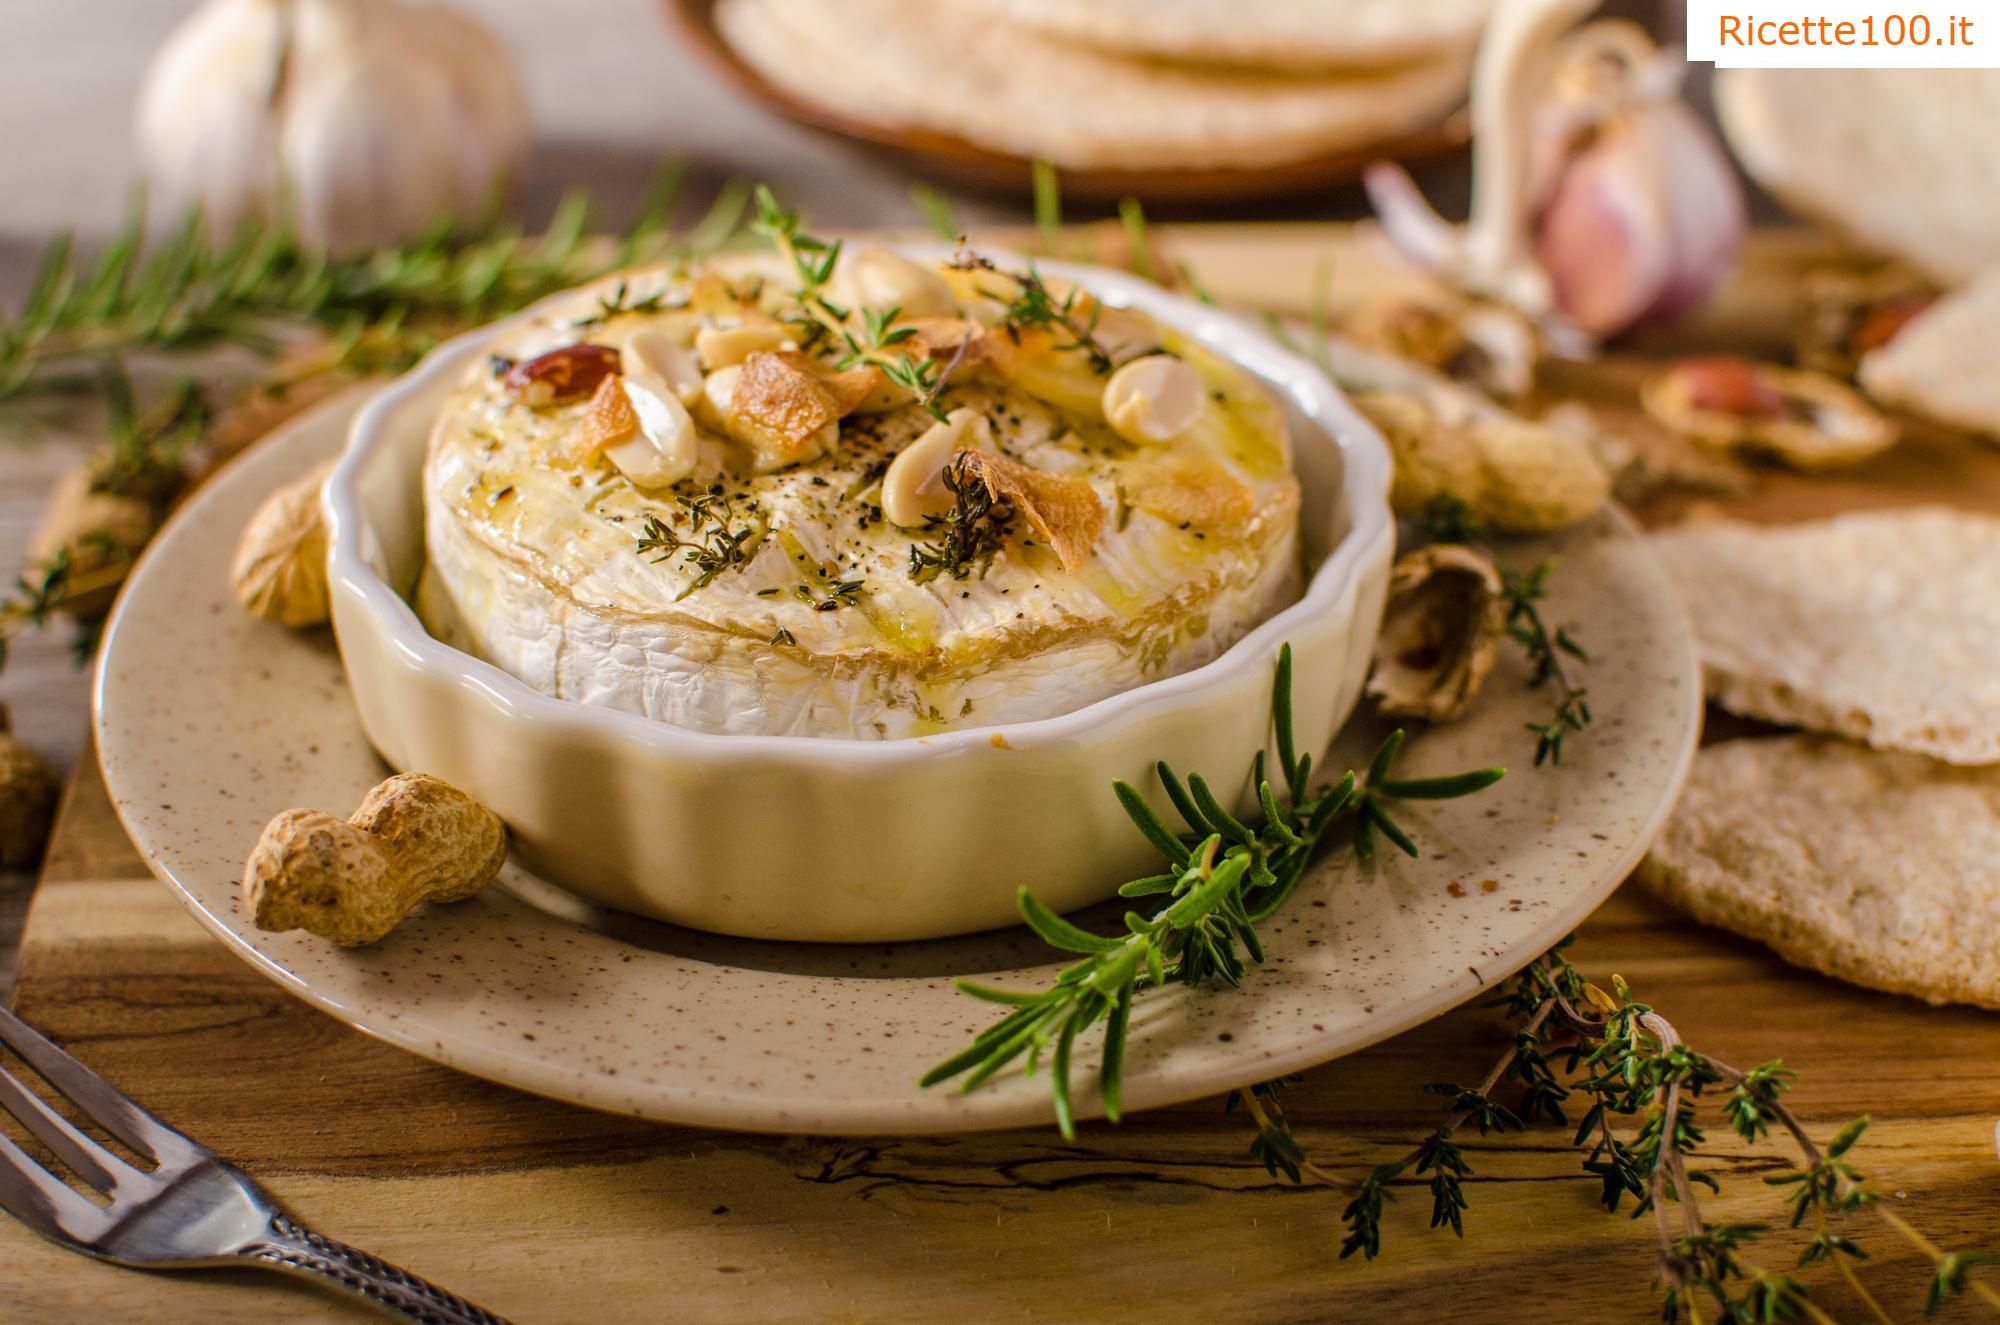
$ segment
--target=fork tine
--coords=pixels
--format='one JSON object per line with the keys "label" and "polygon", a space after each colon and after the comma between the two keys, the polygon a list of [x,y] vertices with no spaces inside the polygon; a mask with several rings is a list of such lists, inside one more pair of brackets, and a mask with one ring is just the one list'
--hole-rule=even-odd
{"label": "fork tine", "polygon": [[7,1045],[47,1081],[114,1136],[139,1153],[159,1162],[201,1154],[199,1147],[133,1103],[92,1070],[60,1048],[5,1008],[0,1006],[0,1042]]}
{"label": "fork tine", "polygon": [[10,1072],[0,1066],[0,1108],[11,1114],[46,1146],[57,1158],[91,1186],[102,1192],[110,1192],[116,1180],[109,1166],[127,1167],[114,1155],[77,1129],[65,1118],[32,1092]]}
{"label": "fork tine", "polygon": [[99,1208],[37,1163],[9,1138],[0,1134],[0,1207],[45,1236],[80,1242],[94,1236],[104,1217]]}

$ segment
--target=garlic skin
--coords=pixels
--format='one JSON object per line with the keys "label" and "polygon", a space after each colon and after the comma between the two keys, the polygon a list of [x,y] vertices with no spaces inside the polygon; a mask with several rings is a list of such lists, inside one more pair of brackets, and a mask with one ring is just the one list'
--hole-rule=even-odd
{"label": "garlic skin", "polygon": [[1508,303],[1540,323],[1558,347],[1578,352],[1626,331],[1669,323],[1696,310],[1732,271],[1747,227],[1746,205],[1734,169],[1713,134],[1678,97],[1686,65],[1678,52],[1658,50],[1635,24],[1608,20],[1563,33],[1597,6],[1595,0],[1505,0],[1481,46],[1474,84],[1475,173],[1472,217],[1462,228],[1442,221],[1401,167],[1379,163],[1366,174],[1367,189],[1386,234],[1409,259],[1466,291]]}
{"label": "garlic skin", "polygon": [[1505,628],[1502,579],[1492,558],[1482,551],[1455,544],[1432,544],[1400,557],[1393,566],[1383,624],[1365,692],[1378,699],[1382,714],[1441,723],[1458,718],[1466,712],[1494,667]]}
{"label": "garlic skin", "polygon": [[226,229],[247,220],[292,221],[306,241],[344,252],[390,245],[446,218],[473,216],[491,203],[523,156],[529,134],[525,95],[507,52],[484,27],[455,11],[415,0],[208,0],[166,40],[139,90],[136,130],[139,158],[157,197],[175,209],[199,206],[211,225]]}

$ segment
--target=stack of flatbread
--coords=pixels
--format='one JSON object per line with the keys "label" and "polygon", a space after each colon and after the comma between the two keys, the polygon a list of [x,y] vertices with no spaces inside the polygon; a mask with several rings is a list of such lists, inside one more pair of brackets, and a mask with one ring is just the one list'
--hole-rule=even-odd
{"label": "stack of flatbread", "polygon": [[1727,522],[1696,524],[1653,535],[1651,542],[1688,602],[1712,700],[1742,715],[1817,733],[1725,742],[1703,750],[1674,818],[1641,871],[1642,880],[1698,918],[1763,941],[1788,960],[1857,983],[1925,998],[2000,1008],[2000,520],[1935,508],[1856,514],[1811,524],[1764,528]]}
{"label": "stack of flatbread", "polygon": [[1810,70],[1727,70],[1718,76],[1715,101],[1730,145],[1749,173],[1795,211],[1872,252],[1899,258],[1948,292],[1942,300],[1862,362],[1860,384],[1884,403],[2000,440],[2000,374],[1991,370],[1992,347],[2000,341],[2000,91],[2000,70],[1846,69]]}
{"label": "stack of flatbread", "polygon": [[770,82],[800,99],[884,128],[941,132],[1002,153],[1047,160],[1064,169],[1160,171],[1276,166],[1331,152],[1358,149],[1435,125],[1464,99],[1474,45],[1494,0],[1263,0],[1241,5],[1207,0],[719,0],[714,21],[732,50]]}

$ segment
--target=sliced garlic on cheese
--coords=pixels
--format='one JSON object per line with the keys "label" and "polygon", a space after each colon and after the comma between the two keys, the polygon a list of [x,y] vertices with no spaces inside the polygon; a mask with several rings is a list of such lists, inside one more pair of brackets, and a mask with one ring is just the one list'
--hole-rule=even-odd
{"label": "sliced garlic on cheese", "polygon": [[941,516],[953,508],[956,499],[944,483],[944,470],[961,450],[991,449],[994,444],[988,417],[972,409],[952,410],[945,421],[935,423],[893,459],[882,479],[882,509],[889,522],[900,527],[919,528],[926,525],[928,516]]}
{"label": "sliced garlic on cheese", "polygon": [[881,313],[898,312],[901,320],[957,316],[960,311],[952,290],[936,271],[886,249],[863,249],[844,258],[837,279],[839,293],[849,305]]}
{"label": "sliced garlic on cheese", "polygon": [[1128,309],[1099,305],[1085,321],[1092,339],[1115,365],[1125,365],[1143,356],[1160,353],[1161,339],[1158,326],[1143,315]]}
{"label": "sliced garlic on cheese", "polygon": [[704,328],[695,337],[695,351],[702,367],[710,373],[740,364],[754,353],[796,348],[787,329],[777,325],[747,325],[727,328]]}
{"label": "sliced garlic on cheese", "polygon": [[718,432],[726,431],[728,418],[733,409],[734,394],[743,372],[740,363],[709,373],[704,380],[701,395],[692,407],[704,426]]}
{"label": "sliced garlic on cheese", "polygon": [[685,406],[692,406],[703,393],[704,377],[694,352],[657,328],[645,328],[634,333],[628,340],[622,353],[623,369],[628,378],[649,376],[656,379]]}
{"label": "sliced garlic on cheese", "polygon": [[697,457],[697,431],[688,411],[676,396],[663,390],[655,379],[626,377],[621,385],[638,420],[638,429],[629,439],[605,448],[602,454],[626,477],[641,487],[666,487],[681,480],[694,470]]}
{"label": "sliced garlic on cheese", "polygon": [[1137,445],[1169,443],[1193,426],[1200,418],[1205,402],[1205,390],[1199,374],[1184,361],[1162,353],[1137,359],[1114,372],[1103,391],[1102,406],[1107,420],[1120,436]]}

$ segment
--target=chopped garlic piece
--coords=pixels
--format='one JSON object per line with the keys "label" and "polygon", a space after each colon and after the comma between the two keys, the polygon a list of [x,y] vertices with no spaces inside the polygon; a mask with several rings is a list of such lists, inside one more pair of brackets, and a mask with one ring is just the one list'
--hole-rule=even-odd
{"label": "chopped garlic piece", "polygon": [[1128,441],[1141,445],[1171,442],[1199,421],[1206,398],[1200,375],[1182,360],[1164,354],[1138,358],[1114,373],[1104,388],[1102,406],[1111,427]]}
{"label": "chopped garlic piece", "polygon": [[944,421],[932,425],[892,461],[882,480],[882,508],[890,523],[905,528],[923,528],[929,516],[941,516],[952,509],[956,500],[944,482],[944,471],[960,451],[993,447],[994,443],[990,423],[985,416],[969,408],[952,411]]}

